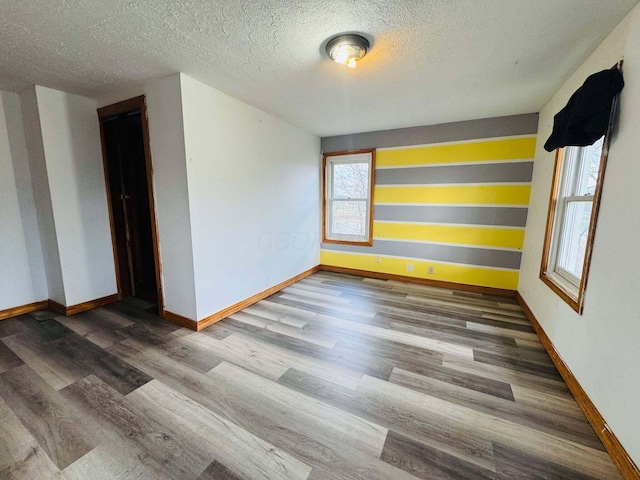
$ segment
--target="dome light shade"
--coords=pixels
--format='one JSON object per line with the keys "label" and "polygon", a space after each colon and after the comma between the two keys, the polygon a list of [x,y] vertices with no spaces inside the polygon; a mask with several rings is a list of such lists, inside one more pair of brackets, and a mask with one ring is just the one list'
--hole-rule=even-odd
{"label": "dome light shade", "polygon": [[359,35],[353,34],[342,34],[330,39],[326,46],[326,51],[329,57],[336,62],[346,65],[351,68],[355,68],[357,61],[365,56],[370,47],[369,41],[365,38]]}

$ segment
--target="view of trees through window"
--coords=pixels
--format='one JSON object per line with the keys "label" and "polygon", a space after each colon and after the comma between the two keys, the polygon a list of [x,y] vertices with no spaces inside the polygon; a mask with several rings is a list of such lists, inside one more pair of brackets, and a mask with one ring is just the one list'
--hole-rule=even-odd
{"label": "view of trees through window", "polygon": [[573,180],[573,185],[568,190],[564,207],[564,215],[560,237],[557,263],[560,268],[570,274],[578,282],[582,275],[591,218],[594,195],[598,179],[604,136],[591,146],[583,147],[567,147],[567,149],[575,149],[574,152],[567,151],[566,156],[575,155],[574,160],[568,165],[567,182]]}
{"label": "view of trees through window", "polygon": [[333,166],[332,185],[333,191],[331,197],[331,233],[341,235],[355,235],[362,236],[366,234],[367,208],[370,172],[368,163],[338,163]]}

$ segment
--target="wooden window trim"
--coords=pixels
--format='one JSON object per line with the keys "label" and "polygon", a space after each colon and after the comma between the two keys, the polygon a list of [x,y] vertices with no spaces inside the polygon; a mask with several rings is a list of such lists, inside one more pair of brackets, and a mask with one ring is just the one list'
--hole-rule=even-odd
{"label": "wooden window trim", "polygon": [[[356,150],[349,150],[326,153],[323,154],[322,165],[322,243],[333,244],[353,245],[360,246],[373,246],[374,193],[375,181],[375,163],[376,149],[360,149]],[[352,241],[327,239],[326,223],[327,186],[326,164],[328,157],[359,154],[364,154],[371,153],[371,170],[369,190],[369,219],[368,238],[364,241]]]}
{"label": "wooden window trim", "polygon": [[556,218],[558,198],[561,183],[562,169],[564,158],[564,148],[557,149],[547,219],[540,273],[540,279],[578,314],[582,314],[584,307],[584,298],[588,280],[591,260],[593,250],[598,217],[610,144],[618,97],[613,102],[608,128],[604,138],[596,188],[593,197],[593,204],[588,235],[586,244],[582,275],[578,289],[577,299],[550,274],[549,261],[553,245],[553,229]]}

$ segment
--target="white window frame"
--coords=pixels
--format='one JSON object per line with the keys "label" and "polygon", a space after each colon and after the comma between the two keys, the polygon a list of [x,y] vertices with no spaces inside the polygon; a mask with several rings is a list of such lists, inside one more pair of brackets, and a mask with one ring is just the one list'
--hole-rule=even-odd
{"label": "white window frame", "polygon": [[[553,242],[548,269],[554,275],[561,277],[555,280],[561,281],[572,296],[577,299],[582,278],[576,276],[559,265],[559,259],[565,224],[565,217],[569,203],[576,202],[588,202],[592,204],[592,212],[595,194],[578,196],[576,191],[588,172],[587,165],[588,159],[584,158],[587,148],[583,147],[565,147],[563,154],[560,193],[557,205],[556,217],[553,229]],[[569,246],[575,248],[575,245]]]}
{"label": "white window frame", "polygon": [[[324,193],[323,218],[323,243],[330,243],[351,244],[367,246],[372,246],[373,195],[375,178],[375,149],[346,152],[327,153],[323,157],[323,189]],[[353,163],[369,163],[369,188],[367,192],[367,197],[360,198],[344,197],[334,197],[333,171],[336,165],[343,165]],[[365,235],[339,234],[331,232],[333,223],[332,215],[333,211],[332,206],[334,201],[364,201],[366,204]]]}

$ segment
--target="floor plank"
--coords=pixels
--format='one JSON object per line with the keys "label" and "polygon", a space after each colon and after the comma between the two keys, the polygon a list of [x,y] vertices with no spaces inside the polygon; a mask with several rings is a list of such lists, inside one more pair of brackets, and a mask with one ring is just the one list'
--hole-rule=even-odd
{"label": "floor plank", "polygon": [[42,448],[38,442],[27,430],[3,399],[0,398],[0,436],[4,448],[0,449],[0,478],[7,479],[57,479],[62,478],[59,470]]}
{"label": "floor plank", "polygon": [[27,365],[22,365],[0,375],[0,395],[26,428],[37,441],[39,445],[47,454],[58,468],[63,469],[98,445],[99,441],[89,435],[83,423],[83,417],[79,416],[77,412],[68,407],[61,396],[47,384]]}
{"label": "floor plank", "polygon": [[302,340],[317,345],[329,348],[333,347],[338,339],[310,329],[294,327],[278,321],[274,321],[264,318],[259,315],[255,315],[248,313],[240,312],[230,316],[229,318],[251,325]]}
{"label": "floor plank", "polygon": [[243,480],[242,478],[237,476],[230,470],[219,462],[214,460],[207,468],[198,478],[197,480]]}
{"label": "floor plank", "polygon": [[497,415],[504,419],[514,423],[532,428],[570,440],[577,441],[592,448],[603,450],[603,446],[591,427],[582,420],[549,412],[542,404],[534,405],[525,405],[467,389],[431,378],[396,368],[393,371],[389,381],[396,384],[460,405],[472,408],[481,412],[492,415]]}
{"label": "floor plank", "polygon": [[606,452],[596,449],[505,420],[499,417],[407,389],[402,387],[394,388],[389,383],[365,376],[359,388],[368,394],[368,398],[375,398],[380,405],[393,405],[395,415],[402,415],[404,422],[407,417],[412,417],[415,423],[423,423],[434,428],[447,428],[459,435],[463,435],[470,439],[476,438],[480,441],[490,441],[509,445],[548,461],[556,463],[565,463],[567,467],[580,473],[598,478],[615,478],[617,471]]}
{"label": "floor plank", "polygon": [[109,441],[103,443],[64,469],[63,473],[66,480],[119,480],[140,479],[169,480],[173,477],[167,476],[150,462],[146,453],[132,442],[125,442]]}
{"label": "floor plank", "polygon": [[237,393],[245,393],[274,414],[282,412],[283,416],[282,421],[290,422],[291,428],[307,430],[325,444],[337,447],[348,448],[379,458],[386,437],[387,429],[303,395],[299,394],[228,363],[222,363],[211,371],[208,375],[219,383],[231,386]]}
{"label": "floor plank", "polygon": [[[494,443],[493,448],[497,471],[496,480],[527,480],[542,479],[565,480],[593,480],[594,477],[580,473],[555,463],[544,460],[517,449],[511,448],[502,444]],[[620,478],[614,474],[611,478]]]}
{"label": "floor plank", "polygon": [[306,480],[312,468],[285,452],[264,441],[224,418],[158,381],[154,380],[130,395],[127,400],[133,406],[146,411],[158,423],[170,428],[176,434],[188,439],[192,451],[199,451],[202,456],[213,455],[220,462],[241,477],[249,480],[266,478],[276,478],[296,480]]}
{"label": "floor plank", "polygon": [[[190,448],[189,438],[184,438],[172,430],[171,426],[157,422],[150,416],[147,408],[136,408],[122,395],[98,378],[92,375],[64,389],[62,393],[68,401],[78,409],[94,413],[95,422],[100,424],[109,442],[119,441],[125,449],[134,452],[139,451],[143,452],[142,463],[147,464],[147,470],[153,474],[159,472],[169,478],[196,478],[213,459],[213,454],[204,458]],[[119,465],[118,459],[99,457],[93,458],[87,469],[107,465],[109,461]]]}
{"label": "floor plank", "polygon": [[41,344],[35,339],[29,338],[25,339],[23,335],[13,335],[8,337],[3,338],[2,342],[10,348],[13,353],[32,369],[45,381],[53,388],[58,390],[67,386],[82,378],[82,374],[75,373],[75,366],[71,365],[69,369],[64,368],[64,360],[58,361],[54,352],[46,352],[46,345],[44,351],[40,348]]}
{"label": "floor plank", "polygon": [[13,351],[2,342],[0,342],[0,373],[2,373],[18,366],[24,363]]}
{"label": "floor plank", "polygon": [[494,472],[467,462],[445,452],[416,441],[393,431],[389,431],[382,456],[383,460],[404,470],[420,478],[428,480],[493,480],[495,476]]}
{"label": "floor plank", "polygon": [[334,364],[326,361],[317,359],[264,342],[258,341],[241,334],[233,334],[222,341],[238,351],[251,352],[251,355],[261,355],[268,356],[282,363],[287,369],[295,367],[300,370],[354,390],[362,377],[362,374]]}

